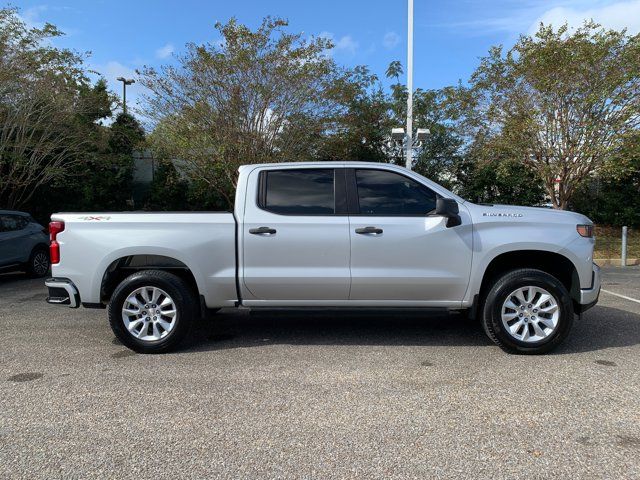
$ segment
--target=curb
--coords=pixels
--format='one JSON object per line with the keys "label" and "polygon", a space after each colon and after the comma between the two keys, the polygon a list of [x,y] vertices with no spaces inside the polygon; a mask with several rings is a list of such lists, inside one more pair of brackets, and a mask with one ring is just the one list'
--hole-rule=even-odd
{"label": "curb", "polygon": [[[621,258],[613,258],[603,259],[595,258],[593,261],[600,266],[621,266]],[[640,258],[627,258],[626,266],[631,266],[640,265]]]}

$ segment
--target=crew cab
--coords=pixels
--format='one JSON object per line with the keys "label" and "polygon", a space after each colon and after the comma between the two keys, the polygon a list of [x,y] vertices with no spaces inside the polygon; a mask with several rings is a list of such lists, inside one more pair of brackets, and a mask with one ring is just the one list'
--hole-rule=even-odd
{"label": "crew cab", "polygon": [[225,307],[267,308],[272,307],[380,307],[466,310],[470,317],[479,319],[490,339],[506,351],[517,353],[544,353],[555,347],[567,337],[575,316],[597,303],[600,287],[600,269],[592,261],[594,242],[592,221],[580,214],[541,208],[474,204],[412,171],[390,164],[355,162],[318,162],[248,165],[240,167],[233,213],[171,213],[167,212],[91,213],[61,213],[52,215],[50,227],[52,278],[46,279],[49,303],[75,307],[107,308],[111,329],[123,344],[140,353],[166,352],[176,347],[188,331],[194,317]]}

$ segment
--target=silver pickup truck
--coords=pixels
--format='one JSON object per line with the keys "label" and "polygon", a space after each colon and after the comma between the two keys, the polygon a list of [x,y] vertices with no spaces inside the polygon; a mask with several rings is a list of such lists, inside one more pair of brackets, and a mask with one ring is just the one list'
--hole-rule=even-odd
{"label": "silver pickup truck", "polygon": [[110,324],[117,338],[130,348],[141,353],[165,352],[179,345],[195,317],[223,307],[423,307],[467,311],[471,317],[479,319],[489,337],[505,351],[519,353],[545,353],[558,345],[568,335],[575,316],[597,303],[600,287],[600,270],[592,261],[594,243],[592,222],[581,214],[538,208],[473,204],[414,172],[388,164],[354,162],[249,165],[240,167],[234,213],[63,213],[51,215],[50,234],[53,278],[47,279],[48,303],[89,308],[107,308]]}

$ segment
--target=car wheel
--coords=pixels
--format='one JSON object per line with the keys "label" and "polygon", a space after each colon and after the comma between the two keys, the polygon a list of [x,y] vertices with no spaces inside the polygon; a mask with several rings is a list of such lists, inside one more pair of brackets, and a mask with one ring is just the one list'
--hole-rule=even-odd
{"label": "car wheel", "polygon": [[553,276],[543,271],[532,269],[519,269],[507,273],[497,279],[486,295],[482,311],[482,321],[485,332],[496,344],[509,353],[532,354],[542,354],[550,351],[559,345],[567,336],[572,326],[574,315],[572,300],[565,286]]}
{"label": "car wheel", "polygon": [[44,248],[36,248],[31,254],[27,266],[27,273],[32,277],[37,278],[41,278],[46,276],[49,271],[50,267],[50,261],[48,251]]}
{"label": "car wheel", "polygon": [[122,281],[115,290],[110,300],[108,312],[110,325],[117,338],[126,346],[139,353],[164,353],[176,348],[186,335],[197,312],[197,304],[195,295],[185,282],[177,276],[167,272],[158,270],[147,270],[134,273]]}

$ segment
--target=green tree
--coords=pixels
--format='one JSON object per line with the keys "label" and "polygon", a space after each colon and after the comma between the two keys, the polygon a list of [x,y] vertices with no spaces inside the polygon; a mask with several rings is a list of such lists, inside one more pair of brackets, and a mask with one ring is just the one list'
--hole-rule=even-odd
{"label": "green tree", "polygon": [[133,154],[134,150],[142,150],[145,146],[145,133],[138,121],[131,114],[119,113],[111,125],[107,128],[102,129],[103,135],[103,140],[95,155],[90,156],[81,168],[76,180],[83,184],[83,207],[87,210],[123,210],[131,208],[133,195],[133,179],[134,161]]}
{"label": "green tree", "polygon": [[579,187],[571,202],[571,208],[584,214],[597,223],[618,226],[640,226],[640,132],[626,138],[621,148],[605,166],[601,174],[591,178]]}
{"label": "green tree", "polygon": [[624,31],[607,31],[592,23],[586,23],[571,33],[566,24],[558,29],[542,25],[534,37],[522,36],[512,49],[505,53],[501,47],[494,47],[473,74],[468,88],[460,88],[457,93],[461,106],[463,129],[476,149],[485,149],[479,158],[491,159],[496,151],[508,153],[509,157],[531,168],[541,180],[555,208],[566,208],[579,186],[600,170],[621,146],[626,136],[637,130],[640,120],[640,35],[630,36]]}
{"label": "green tree", "polygon": [[25,205],[40,221],[45,221],[53,211],[110,211],[125,210],[131,208],[134,160],[132,154],[134,150],[144,148],[144,131],[136,119],[128,114],[119,114],[110,126],[103,126],[97,122],[111,116],[111,106],[114,98],[107,90],[104,80],[99,80],[93,88],[84,89],[81,93],[82,101],[94,107],[87,109],[85,114],[76,120],[76,127],[87,134],[87,141],[82,152],[72,166],[66,170],[64,181],[53,182],[42,187],[38,195]]}
{"label": "green tree", "polygon": [[321,37],[306,39],[300,34],[287,33],[287,21],[267,17],[258,28],[254,31],[232,19],[226,24],[215,24],[222,38],[222,42],[187,45],[187,52],[177,58],[178,65],[165,66],[160,69],[146,68],[141,72],[141,82],[148,90],[146,115],[156,123],[150,142],[161,158],[178,158],[183,162],[185,173],[192,179],[203,182],[232,204],[238,166],[242,164],[285,160],[294,161],[313,158],[319,141],[327,130],[338,107],[336,85],[344,74],[325,52],[333,46],[330,41]]}
{"label": "green tree", "polygon": [[159,165],[156,171],[144,205],[145,210],[151,210],[168,211],[166,210],[181,211],[196,210],[203,207],[194,208],[190,201],[190,192],[192,183],[181,177],[173,164],[169,161],[163,161]]}
{"label": "green tree", "polygon": [[482,203],[515,204],[519,205],[538,206],[544,202],[544,191],[542,183],[531,171],[528,167],[517,161],[497,158],[493,160],[480,162],[470,156],[466,156],[459,159],[453,166],[454,174],[454,189],[460,196],[473,202]]}
{"label": "green tree", "polygon": [[337,98],[343,108],[336,109],[332,131],[324,136],[316,158],[323,160],[347,160],[383,162],[387,161],[389,134],[393,125],[389,112],[390,105],[388,97],[384,91],[376,75],[370,73],[367,67],[360,66],[355,68],[336,86]]}
{"label": "green tree", "polygon": [[[461,157],[463,143],[450,116],[449,97],[451,89],[425,90],[417,88],[413,96],[413,121],[414,129],[427,128],[430,132],[426,139],[417,149],[413,166],[413,170],[449,188],[455,187],[454,167]],[[402,64],[398,61],[393,61],[389,66],[386,72],[387,78],[395,78],[396,82],[392,84],[389,99],[389,118],[387,130],[388,136],[392,127],[404,126],[406,120],[408,91],[400,81],[400,76],[403,72]],[[401,145],[395,142],[389,142],[386,151],[386,155],[389,161],[401,165],[405,165],[405,152]],[[416,130],[412,134],[415,142]]]}
{"label": "green tree", "polygon": [[54,25],[46,24],[41,28],[29,27],[21,20],[16,9],[2,8],[0,15],[0,205],[11,208],[17,208],[25,204],[44,185],[61,178],[79,161],[80,155],[91,141],[94,130],[82,118],[94,116],[96,106],[85,102],[92,87],[86,75],[83,63],[84,57],[70,50],[53,47],[50,40],[63,35]]}
{"label": "green tree", "polygon": [[456,131],[452,122],[448,117],[448,112],[444,106],[447,99],[447,90],[431,90],[425,91],[418,89],[414,95],[414,121],[419,128],[428,128],[430,133],[419,149],[413,168],[418,173],[439,183],[448,188],[455,189],[455,166],[461,159],[463,144],[462,140]]}
{"label": "green tree", "polygon": [[400,77],[404,72],[401,62],[397,60],[390,62],[385,74],[387,78],[395,78],[396,81],[394,85],[400,85]]}
{"label": "green tree", "polygon": [[124,155],[131,156],[134,150],[144,148],[145,134],[144,130],[138,121],[131,115],[127,113],[119,113],[110,128],[109,147],[109,153],[120,155]]}

